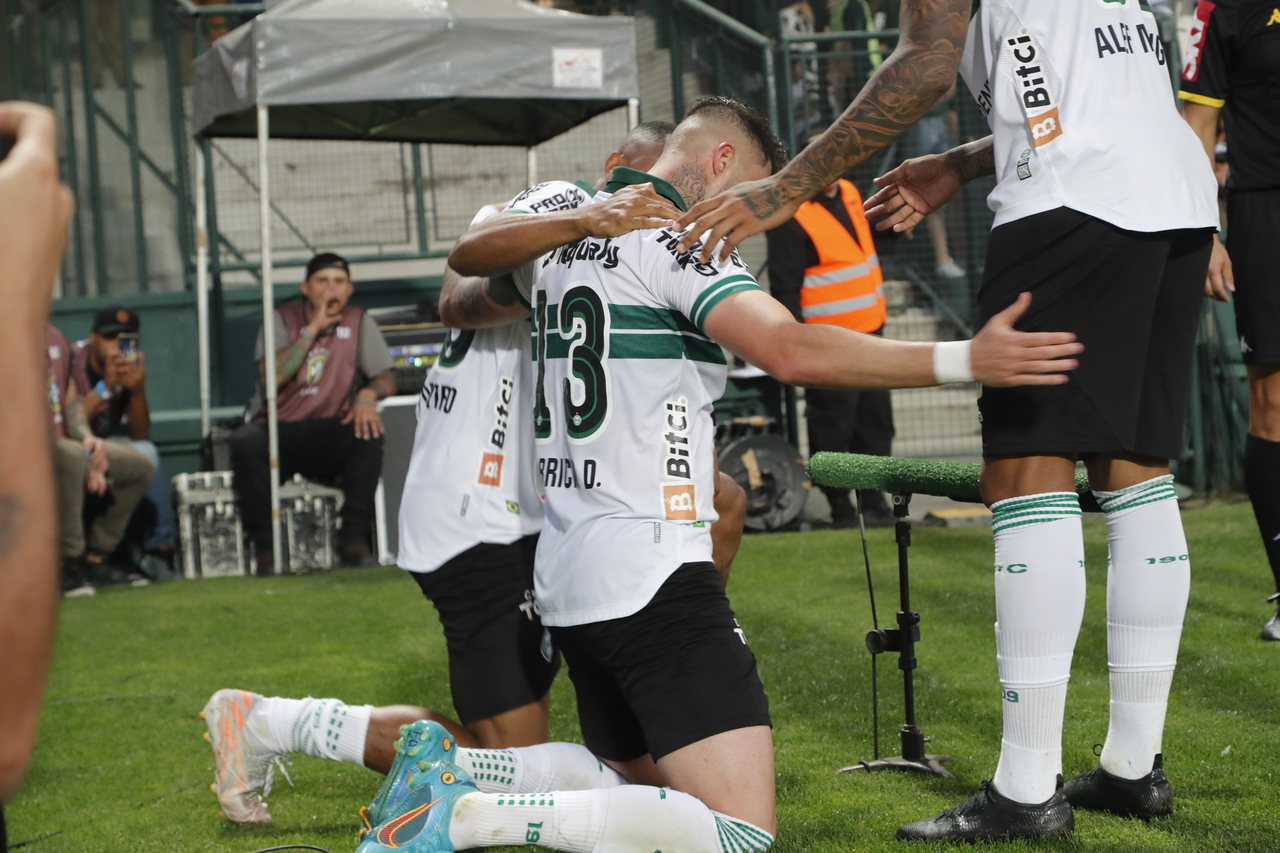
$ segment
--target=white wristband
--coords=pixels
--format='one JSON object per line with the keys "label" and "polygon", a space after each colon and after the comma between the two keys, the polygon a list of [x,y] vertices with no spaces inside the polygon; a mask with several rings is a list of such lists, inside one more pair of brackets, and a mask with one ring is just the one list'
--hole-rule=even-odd
{"label": "white wristband", "polygon": [[933,364],[936,381],[938,385],[960,382],[971,382],[973,378],[970,356],[971,340],[963,341],[941,342],[935,344],[933,352]]}

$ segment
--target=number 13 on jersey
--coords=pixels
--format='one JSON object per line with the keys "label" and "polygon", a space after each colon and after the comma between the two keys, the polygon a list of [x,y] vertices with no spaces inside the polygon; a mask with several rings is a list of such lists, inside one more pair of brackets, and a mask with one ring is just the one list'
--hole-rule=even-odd
{"label": "number 13 on jersey", "polygon": [[[535,341],[533,349],[536,362],[534,413],[535,438],[541,444],[551,440],[558,421],[562,421],[569,442],[576,444],[590,443],[608,425],[610,380],[608,366],[609,331],[610,321],[608,307],[597,290],[584,280],[567,286],[560,305],[549,304],[546,289],[536,291],[533,315]],[[567,375],[563,378],[559,412],[554,412],[548,403],[547,382],[547,362],[552,359],[567,359]]]}

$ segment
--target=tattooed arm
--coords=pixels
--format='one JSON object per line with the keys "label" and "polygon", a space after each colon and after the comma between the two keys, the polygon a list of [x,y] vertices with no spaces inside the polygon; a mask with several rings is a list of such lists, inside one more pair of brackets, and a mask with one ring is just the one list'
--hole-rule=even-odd
{"label": "tattooed arm", "polygon": [[0,338],[0,463],[0,733],[0,805],[12,798],[23,776],[34,740],[56,618],[58,587],[55,541],[56,527],[49,442],[45,333],[48,309],[72,207],[70,193],[58,181],[56,120],[49,110],[29,104],[0,103],[0,133],[17,138],[14,148],[0,164],[0,302],[6,306],[6,331]]}
{"label": "tattooed arm", "polygon": [[442,322],[449,327],[463,329],[473,329],[505,325],[530,316],[529,308],[519,301],[515,285],[510,275],[483,277],[462,276],[451,267],[446,266],[439,307]]}
{"label": "tattooed arm", "polygon": [[956,77],[973,0],[903,0],[900,15],[901,36],[898,45],[836,122],[779,173],[762,181],[745,183],[693,207],[677,224],[689,228],[679,247],[685,251],[707,232],[702,255],[707,260],[722,237],[721,258],[726,258],[743,239],[777,226],[793,216],[799,205],[848,172],[876,151],[884,148],[919,119],[948,91]]}
{"label": "tattooed arm", "polygon": [[952,149],[941,155],[928,155],[906,161],[898,167],[874,180],[882,189],[863,204],[869,219],[876,222],[876,229],[883,231],[890,227],[899,232],[909,229],[947,203],[964,184],[978,177],[994,174],[993,136],[984,138]]}

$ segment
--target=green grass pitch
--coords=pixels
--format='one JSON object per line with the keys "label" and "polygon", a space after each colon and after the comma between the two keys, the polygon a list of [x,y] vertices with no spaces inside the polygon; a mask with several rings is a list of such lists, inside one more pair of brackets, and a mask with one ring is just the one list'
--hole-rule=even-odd
{"label": "green grass pitch", "polygon": [[[376,704],[412,701],[451,712],[443,641],[434,612],[403,573],[387,567],[266,580],[234,579],[104,590],[96,599],[65,601],[36,754],[25,787],[8,810],[11,843],[30,853],[142,851],[238,853],[280,844],[308,843],[343,852],[354,850],[358,807],[371,800],[381,777],[354,766],[298,756],[291,770],[296,788],[280,778],[269,800],[275,824],[239,827],[215,816],[211,754],[196,716],[211,691],[233,685],[270,695],[329,696]],[[999,742],[1000,708],[994,653],[991,536],[985,529],[916,529],[913,548],[914,604],[923,616],[918,677],[919,715],[933,751],[954,754],[952,781],[891,774],[837,775],[836,769],[871,755],[869,663],[862,639],[871,622],[856,531],[750,536],[743,544],[729,592],[760,664],[773,709],[778,773],[779,853],[904,850],[892,837],[898,825],[955,804],[994,771]],[[1071,840],[1005,845],[1006,850],[1273,851],[1280,849],[1280,647],[1258,640],[1270,583],[1249,507],[1243,504],[1184,513],[1193,562],[1192,596],[1165,737],[1166,769],[1178,798],[1175,816],[1148,824],[1079,812]],[[1105,642],[1105,527],[1089,520],[1085,527],[1090,595],[1068,700],[1063,762],[1069,776],[1095,765],[1091,746],[1105,738],[1107,705]],[[891,623],[896,604],[896,564],[891,530],[871,532],[881,623]],[[896,753],[902,694],[893,656],[882,661],[882,746]],[[573,740],[578,736],[571,689],[563,672],[553,690],[552,739]]]}

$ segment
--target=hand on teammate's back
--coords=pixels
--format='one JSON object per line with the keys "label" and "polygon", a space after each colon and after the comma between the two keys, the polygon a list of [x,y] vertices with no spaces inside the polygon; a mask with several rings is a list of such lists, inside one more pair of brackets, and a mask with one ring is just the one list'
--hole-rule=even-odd
{"label": "hand on teammate's back", "polygon": [[1023,292],[1010,307],[992,317],[973,338],[970,350],[970,363],[974,379],[985,385],[1000,386],[1063,384],[1069,380],[1064,372],[1077,368],[1078,360],[1066,357],[1080,353],[1084,348],[1070,332],[1052,332],[1030,333],[1017,331],[1013,325],[1031,305],[1031,294]]}
{"label": "hand on teammate's back", "polygon": [[582,208],[585,226],[590,237],[603,238],[615,238],[637,230],[665,227],[674,225],[674,216],[680,212],[672,202],[657,193],[651,182],[626,186],[604,201]]}
{"label": "hand on teammate's back", "polygon": [[927,155],[906,161],[886,174],[874,179],[874,183],[882,189],[864,202],[864,209],[869,220],[873,221],[877,230],[883,231],[891,227],[896,232],[906,231],[943,206],[962,188],[963,182],[951,167],[943,155]]}

